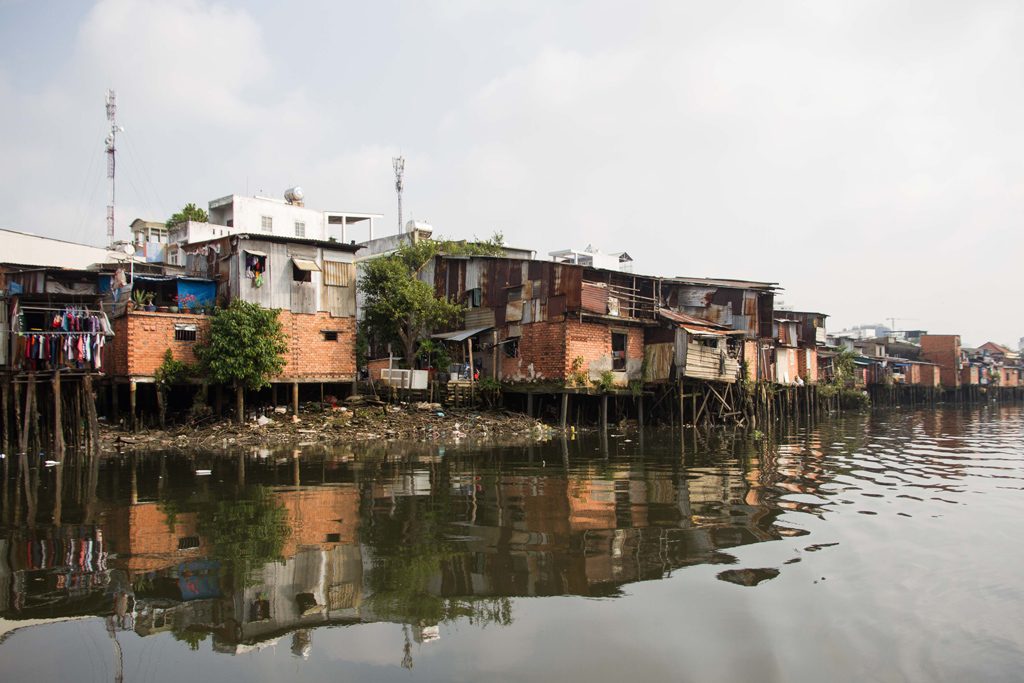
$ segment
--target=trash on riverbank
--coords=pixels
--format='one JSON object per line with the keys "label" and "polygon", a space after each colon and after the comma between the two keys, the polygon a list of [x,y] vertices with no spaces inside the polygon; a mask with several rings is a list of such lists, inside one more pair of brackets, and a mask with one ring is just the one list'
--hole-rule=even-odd
{"label": "trash on riverbank", "polygon": [[456,443],[464,440],[481,441],[513,438],[519,441],[544,441],[558,432],[538,420],[522,414],[505,411],[485,411],[455,408],[444,411],[437,403],[385,404],[366,403],[301,413],[299,417],[274,411],[239,424],[229,420],[210,422],[196,426],[174,426],[165,430],[149,429],[134,434],[105,427],[100,438],[104,452],[135,449],[182,448],[213,450],[241,446],[273,446],[293,444],[310,444],[325,445],[358,441],[399,440]]}

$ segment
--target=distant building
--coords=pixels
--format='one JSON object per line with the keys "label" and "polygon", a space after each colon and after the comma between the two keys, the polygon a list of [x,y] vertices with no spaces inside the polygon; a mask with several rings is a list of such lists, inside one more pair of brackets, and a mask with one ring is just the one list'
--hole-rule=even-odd
{"label": "distant building", "polygon": [[[87,269],[97,269],[102,266],[113,266],[122,265],[127,269],[132,259],[123,251],[104,248],[36,235],[30,233],[0,228],[0,243],[3,247],[0,257],[7,264],[42,266],[54,268]],[[136,262],[142,261],[136,257]]]}
{"label": "distant building", "polygon": [[606,254],[589,244],[584,250],[567,249],[549,252],[553,260],[559,263],[565,263],[609,270],[633,273],[633,259],[627,252],[621,252]]}
{"label": "distant building", "polygon": [[148,221],[137,217],[131,224],[132,242],[136,248],[136,255],[144,259],[148,262],[163,262],[165,258],[165,251],[168,239],[168,229],[164,223],[156,221]]}
{"label": "distant building", "polygon": [[381,214],[314,210],[306,207],[301,188],[292,188],[285,193],[284,199],[230,195],[212,200],[208,204],[208,222],[188,221],[167,227],[165,262],[176,265],[186,265],[181,252],[184,245],[217,238],[232,234],[261,234],[278,237],[349,243],[349,228],[367,228],[370,239],[373,239],[375,222],[383,217]]}

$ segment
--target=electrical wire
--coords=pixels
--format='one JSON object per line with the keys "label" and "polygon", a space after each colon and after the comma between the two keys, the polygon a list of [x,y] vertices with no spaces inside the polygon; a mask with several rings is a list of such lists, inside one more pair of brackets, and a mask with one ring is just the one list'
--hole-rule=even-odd
{"label": "electrical wire", "polygon": [[96,190],[99,176],[93,176],[96,166],[99,150],[99,146],[97,145],[92,147],[93,151],[89,163],[87,171],[83,179],[78,206],[77,219],[72,237],[72,241],[78,241],[83,230],[88,208],[85,203],[88,189],[89,179],[93,178],[93,189],[89,196],[89,201],[91,202]]}
{"label": "electrical wire", "polygon": [[[151,176],[145,166],[139,162],[134,150],[136,146],[131,136],[124,136],[128,142],[126,148],[134,166],[140,173],[142,180],[145,184],[149,184],[147,190],[151,191],[155,204],[156,209],[162,212],[166,212],[167,208],[160,195],[156,185],[153,181]],[[160,221],[164,213],[154,214],[153,218]]]}

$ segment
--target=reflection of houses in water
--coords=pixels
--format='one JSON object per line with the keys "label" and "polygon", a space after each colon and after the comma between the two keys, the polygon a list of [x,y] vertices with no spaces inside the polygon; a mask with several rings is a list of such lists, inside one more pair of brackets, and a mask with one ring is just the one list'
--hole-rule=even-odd
{"label": "reflection of houses in water", "polygon": [[106,594],[110,579],[107,569],[107,551],[100,528],[89,525],[70,525],[59,527],[44,527],[16,532],[7,538],[0,539],[0,613],[21,618],[47,618],[92,613],[96,610],[109,610],[111,600]]}
{"label": "reflection of houses in water", "polygon": [[626,582],[661,578],[675,569],[692,564],[721,561],[721,549],[780,537],[771,527],[777,512],[744,502],[749,485],[738,469],[700,469],[675,474],[666,470],[628,470],[575,472],[563,477],[535,477],[527,475],[507,475],[481,482],[473,494],[468,517],[450,520],[456,526],[451,532],[467,539],[454,545],[428,589],[445,597],[577,594],[603,594]]}
{"label": "reflection of houses in water", "polygon": [[[718,466],[690,467],[669,463],[589,463],[555,471],[511,467],[505,473],[452,460],[434,462],[413,461],[358,471],[358,482],[272,489],[270,499],[281,507],[288,532],[281,551],[284,560],[260,565],[245,584],[235,583],[212,537],[204,536],[203,509],[179,499],[107,504],[104,529],[116,568],[124,571],[138,599],[134,629],[141,636],[169,631],[190,642],[211,636],[217,652],[240,653],[290,637],[292,651],[304,657],[312,646],[312,629],[326,624],[393,621],[409,624],[412,640],[426,642],[439,638],[438,624],[459,616],[492,614],[500,624],[511,619],[508,597],[552,595],[608,595],[627,582],[662,578],[680,567],[728,560],[723,549],[778,538],[786,531],[774,525],[779,509],[768,492],[785,477],[776,470],[784,451]],[[111,614],[111,599],[101,590],[95,606],[67,608],[68,613]],[[249,463],[241,474],[252,480],[275,477],[274,469]],[[417,555],[403,548],[437,548],[432,562],[416,565]],[[398,585],[381,571],[394,571],[397,563],[401,576],[414,578],[413,587]],[[794,450],[791,468],[796,478],[801,460]],[[223,481],[235,481],[226,470]]]}
{"label": "reflection of houses in water", "polygon": [[[143,635],[164,630],[213,632],[216,650],[231,653],[247,651],[253,644],[276,638],[287,632],[334,622],[357,620],[362,593],[362,558],[358,543],[359,493],[353,484],[274,491],[272,499],[284,509],[288,535],[282,550],[283,562],[270,562],[257,569],[244,588],[222,592],[206,578],[210,575],[194,562],[181,564],[183,550],[172,550],[173,543],[165,539],[162,546],[167,552],[162,555],[165,573],[175,573],[182,603],[162,608],[150,608],[140,615],[138,632]],[[146,523],[153,535],[166,534],[167,517],[138,515],[132,520]],[[193,529],[186,515],[179,514],[175,516],[175,533],[189,533]],[[308,632],[304,643],[292,643],[298,654],[307,653],[310,641]],[[193,583],[182,577],[183,571],[190,572]],[[208,548],[205,538],[196,547]]]}
{"label": "reflection of houses in water", "polygon": [[227,639],[236,642],[249,642],[265,640],[296,628],[308,628],[330,623],[359,621],[362,598],[362,558],[359,546],[335,544],[330,548],[307,548],[300,550],[282,564],[269,563],[254,577],[255,585],[235,593],[229,600],[232,609],[231,620],[237,626]]}

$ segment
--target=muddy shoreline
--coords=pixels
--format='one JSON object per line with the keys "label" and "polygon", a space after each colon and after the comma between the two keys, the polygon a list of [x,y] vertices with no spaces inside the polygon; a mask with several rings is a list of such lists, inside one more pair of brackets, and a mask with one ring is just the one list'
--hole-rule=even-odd
{"label": "muddy shoreline", "polygon": [[367,403],[301,412],[297,420],[290,414],[272,411],[241,424],[226,419],[204,422],[197,425],[170,425],[165,429],[146,429],[133,433],[108,425],[101,425],[101,452],[111,454],[133,450],[178,449],[210,451],[227,450],[239,447],[297,447],[399,440],[451,444],[467,441],[499,440],[527,443],[547,440],[560,432],[537,419],[504,410],[447,409],[435,403],[407,403],[399,404]]}

